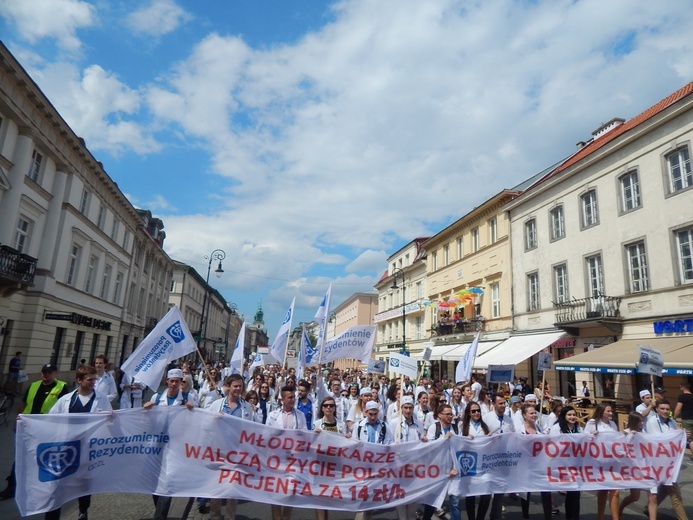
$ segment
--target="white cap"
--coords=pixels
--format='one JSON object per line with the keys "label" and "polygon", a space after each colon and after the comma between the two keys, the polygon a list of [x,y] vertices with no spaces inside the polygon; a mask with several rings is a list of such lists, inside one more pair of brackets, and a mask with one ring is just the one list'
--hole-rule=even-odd
{"label": "white cap", "polygon": [[410,405],[414,405],[414,401],[413,397],[409,396],[403,396],[400,401],[401,403],[401,405],[409,404]]}
{"label": "white cap", "polygon": [[524,400],[526,403],[529,399],[530,400],[538,401],[537,396],[534,394],[527,394],[524,399]]}
{"label": "white cap", "polygon": [[641,399],[645,397],[646,396],[650,395],[651,397],[651,393],[650,391],[645,389],[646,390],[641,390],[639,393],[639,395]]}
{"label": "white cap", "polygon": [[372,389],[369,387],[362,387],[360,391],[360,395],[371,395],[372,393]]}
{"label": "white cap", "polygon": [[365,407],[366,411],[371,410],[377,410],[380,408],[378,403],[375,401],[368,401]]}
{"label": "white cap", "polygon": [[167,379],[176,378],[182,379],[183,377],[183,373],[181,369],[172,369],[168,371],[167,375]]}

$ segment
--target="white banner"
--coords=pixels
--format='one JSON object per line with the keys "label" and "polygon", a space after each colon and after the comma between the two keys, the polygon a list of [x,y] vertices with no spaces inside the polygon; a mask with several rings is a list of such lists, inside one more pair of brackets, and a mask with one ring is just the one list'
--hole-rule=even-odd
{"label": "white banner", "polygon": [[418,368],[416,360],[404,355],[392,353],[389,356],[389,366],[388,364],[389,371],[410,377],[412,380],[416,381],[418,374]]}
{"label": "white banner", "polygon": [[331,433],[279,429],[201,409],[188,410],[184,407],[154,407],[150,409],[121,410],[108,414],[42,414],[22,416],[17,433],[17,503],[23,516],[51,510],[70,500],[83,495],[111,492],[156,494],[183,497],[235,498],[286,506],[353,511],[386,508],[411,502],[442,504],[447,488],[451,454],[443,443],[428,443],[383,445],[360,442]]}
{"label": "white banner", "polygon": [[368,365],[368,372],[374,374],[385,374],[385,361],[376,359],[370,359]]}
{"label": "white banner", "polygon": [[459,383],[469,381],[471,377],[473,367],[477,352],[480,333],[478,331],[471,345],[467,349],[457,365],[455,376],[455,382]]}
{"label": "white banner", "polygon": [[[340,359],[351,358],[358,360],[366,365],[369,362],[375,341],[377,326],[373,325],[363,325],[351,327],[337,336],[325,342],[321,361],[323,364]],[[317,364],[317,359],[313,355],[312,360],[313,364]]]}
{"label": "white banner", "polygon": [[[506,434],[470,439],[456,436],[449,440],[424,443],[412,442],[385,446],[352,440],[327,432],[282,430],[201,409],[188,410],[184,407],[118,410],[112,413],[24,415],[18,423],[16,439],[17,504],[23,516],[45,512],[81,495],[104,493],[141,493],[183,497],[233,498],[296,507],[354,511],[387,508],[412,502],[440,505],[446,492],[462,496],[535,491],[555,491],[648,488],[677,481],[685,449],[685,434],[682,430],[660,434],[599,433],[598,438],[587,434],[557,436]],[[449,478],[450,469],[457,469],[457,476]]]}
{"label": "white banner", "polygon": [[196,345],[188,328],[177,306],[173,306],[122,365],[121,370],[130,378],[135,378],[144,383],[155,392],[159,388],[164,371],[169,363],[196,350]]}
{"label": "white banner", "polygon": [[285,360],[292,320],[295,302],[295,297],[294,297],[291,304],[279,329],[270,349],[270,355],[281,364],[283,364]]}
{"label": "white banner", "polygon": [[[324,346],[325,342],[330,307],[332,283],[330,283],[327,291],[314,317],[314,321],[318,322],[318,336],[316,346],[317,351],[320,352]],[[321,364],[321,359],[317,358],[317,364]],[[307,359],[306,357],[307,364],[310,364]]]}
{"label": "white banner", "polygon": [[246,331],[246,325],[244,321],[239,332],[229,364],[232,369],[232,374],[237,373],[242,374],[243,372],[244,352]]}

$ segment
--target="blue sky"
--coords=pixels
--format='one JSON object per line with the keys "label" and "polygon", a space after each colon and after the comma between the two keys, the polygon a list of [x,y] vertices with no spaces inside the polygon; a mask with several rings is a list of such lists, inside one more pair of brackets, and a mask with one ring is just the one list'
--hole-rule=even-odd
{"label": "blue sky", "polygon": [[355,291],[368,291],[386,268],[386,257],[415,237],[433,234],[502,189],[512,187],[570,153],[602,123],[614,117],[631,118],[693,79],[692,11],[687,0],[660,2],[621,0],[456,1],[452,0],[346,0],[339,2],[203,0],[0,0],[0,36],[136,207],[148,208],[166,223],[168,255],[206,272],[205,255],[218,247],[226,250],[225,275],[212,283],[250,320],[261,300],[270,334],[275,333],[292,298],[296,296],[296,319],[310,321],[330,281],[334,305]]}

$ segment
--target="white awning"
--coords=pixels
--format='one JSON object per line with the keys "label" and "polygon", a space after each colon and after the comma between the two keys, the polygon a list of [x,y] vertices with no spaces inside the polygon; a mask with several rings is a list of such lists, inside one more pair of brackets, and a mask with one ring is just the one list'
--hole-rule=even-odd
{"label": "white awning", "polygon": [[531,357],[545,348],[565,335],[563,331],[549,333],[512,336],[506,340],[500,345],[492,350],[481,356],[477,355],[473,368],[478,369],[487,369],[489,365],[516,365]]}
{"label": "white awning", "polygon": [[[454,347],[454,349],[447,351],[442,354],[442,360],[447,361],[459,361],[464,356],[471,344],[471,342]],[[480,341],[477,348],[477,358],[495,348],[503,343],[502,339],[501,341],[490,341],[486,342]]]}
{"label": "white awning", "polygon": [[[443,344],[431,347],[432,353],[430,359],[433,360],[439,360],[443,359],[444,354],[461,346],[461,344]],[[423,361],[423,353],[425,349],[421,351],[411,355],[411,358],[419,361]]]}

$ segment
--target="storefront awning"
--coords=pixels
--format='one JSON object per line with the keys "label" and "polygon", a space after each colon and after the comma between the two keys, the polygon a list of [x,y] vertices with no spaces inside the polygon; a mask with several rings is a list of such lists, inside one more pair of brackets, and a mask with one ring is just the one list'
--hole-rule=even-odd
{"label": "storefront awning", "polygon": [[[445,344],[441,345],[438,345],[431,347],[432,352],[430,360],[439,361],[441,360],[444,354],[461,346],[460,344]],[[423,361],[423,354],[424,350],[411,355],[411,358],[419,361]]]}
{"label": "storefront awning", "polygon": [[661,352],[664,360],[664,368],[663,373],[669,375],[693,375],[693,337],[672,337],[668,338],[632,339],[621,340],[599,348],[555,362],[555,370],[567,371],[624,374],[634,374],[639,357],[639,345],[648,346]]}
{"label": "storefront awning", "polygon": [[564,331],[547,333],[512,336],[503,342],[498,346],[485,354],[477,356],[473,366],[474,369],[487,369],[489,365],[516,365],[531,357],[565,335]]}
{"label": "storefront awning", "polygon": [[[459,361],[464,356],[471,344],[471,342],[463,344],[457,346],[453,349],[443,353],[442,358],[443,361]],[[477,358],[482,355],[488,352],[492,349],[503,343],[503,341],[490,341],[486,342],[480,341],[477,348]]]}

